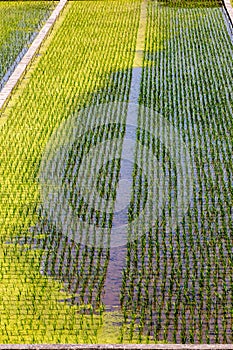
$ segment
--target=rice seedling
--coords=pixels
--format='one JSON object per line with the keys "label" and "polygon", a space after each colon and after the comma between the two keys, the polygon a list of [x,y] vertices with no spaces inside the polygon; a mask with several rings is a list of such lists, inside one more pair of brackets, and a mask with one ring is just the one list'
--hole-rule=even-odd
{"label": "rice seedling", "polygon": [[198,2],[181,1],[147,2],[145,42],[141,67],[133,67],[141,4],[140,0],[118,0],[114,1],[81,1],[69,2],[27,73],[1,114],[7,118],[1,127],[0,155],[1,186],[0,190],[1,250],[0,301],[2,326],[0,336],[0,342],[74,343],[129,342],[228,343],[232,342],[232,164],[232,61],[233,47],[225,14],[217,1],[205,2],[200,8]]}
{"label": "rice seedling", "polygon": [[6,1],[1,1],[0,4],[0,90],[1,90],[18,63],[26,52],[28,47],[44,23],[55,6],[57,2],[51,1],[30,1],[24,2],[20,1],[16,2]]}

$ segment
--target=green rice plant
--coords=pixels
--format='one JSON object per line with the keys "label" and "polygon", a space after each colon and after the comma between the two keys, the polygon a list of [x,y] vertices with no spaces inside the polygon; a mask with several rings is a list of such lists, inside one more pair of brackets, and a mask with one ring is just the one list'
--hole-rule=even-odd
{"label": "green rice plant", "polygon": [[42,26],[57,3],[53,1],[30,1],[24,2],[20,1],[16,2],[6,1],[1,1],[0,4],[0,78],[0,89],[4,86],[10,75],[23,56],[26,52],[28,47]]}
{"label": "green rice plant", "polygon": [[[152,3],[148,7],[148,23],[141,88],[140,102],[156,111],[179,130],[181,137],[187,141],[187,146],[192,156],[195,176],[194,187],[194,195],[184,217],[173,232],[166,232],[165,228],[174,212],[172,197],[168,193],[168,200],[162,214],[159,229],[155,223],[147,240],[155,239],[155,252],[147,255],[144,240],[137,245],[137,254],[141,257],[137,261],[137,271],[129,264],[125,270],[124,279],[124,286],[128,287],[127,280],[131,280],[132,271],[136,272],[135,282],[140,275],[140,281],[145,281],[147,274],[146,266],[153,266],[155,279],[153,292],[150,293],[149,285],[145,284],[147,290],[146,297],[155,307],[152,318],[155,325],[153,335],[154,340],[182,342],[230,342],[231,325],[226,320],[226,313],[231,320],[231,307],[230,298],[223,297],[224,302],[218,303],[218,312],[215,311],[215,288],[224,296],[224,288],[229,291],[230,282],[228,277],[231,273],[232,257],[230,250],[232,246],[228,239],[232,231],[232,215],[228,213],[232,200],[232,161],[229,157],[233,147],[229,143],[232,127],[232,85],[230,81],[228,62],[232,65],[232,43],[228,20],[219,6],[208,6],[200,8],[193,6],[191,10],[185,2],[169,2]],[[177,184],[177,174],[168,163],[163,149],[159,146],[158,155],[163,171],[168,174],[169,184]],[[143,314],[142,290],[137,291],[139,313]],[[145,332],[151,322],[151,315],[141,325]],[[134,255],[135,245],[128,245],[128,256]],[[145,143],[145,135],[138,130],[137,138]],[[149,120],[142,119],[139,125],[154,124]],[[183,178],[181,184],[188,187]],[[146,145],[152,144],[149,137]],[[224,280],[224,287],[218,281]],[[219,41],[219,50],[215,50]],[[122,298],[126,306],[128,301]],[[151,29],[160,28],[160,31]]]}
{"label": "green rice plant", "polygon": [[[148,2],[146,36],[139,102],[154,113],[138,113],[135,156],[132,174],[132,190],[127,219],[129,237],[123,270],[119,275],[122,280],[118,312],[120,327],[114,327],[113,337],[106,338],[101,335],[111,323],[106,320],[105,290],[112,284],[110,264],[112,251],[101,246],[106,228],[108,241],[114,224],[113,205],[109,211],[108,200],[117,198],[117,185],[120,179],[122,142],[127,131],[127,108],[123,107],[120,116],[110,113],[110,102],[128,101],[130,94],[131,74],[140,8],[140,0],[119,0],[104,2],[70,2],[28,72],[2,115],[8,118],[1,128],[1,192],[0,201],[2,236],[1,268],[4,273],[0,284],[3,325],[0,338],[2,342],[99,342],[113,339],[122,342],[223,342],[231,342],[232,312],[232,219],[232,89],[232,44],[223,10],[213,2],[200,8],[184,2]],[[47,167],[53,179],[61,169],[63,194],[55,203],[53,209],[43,204],[38,175],[46,146],[56,130],[59,140],[59,128],[68,121],[71,115],[75,117],[79,135],[65,155],[66,141],[58,143],[60,155],[54,162],[52,146],[47,153]],[[194,174],[193,184],[186,183],[185,174],[190,164],[183,164],[181,173],[163,142],[159,141],[158,115],[177,130],[180,141],[186,144],[185,157],[189,152]],[[80,241],[76,242],[77,232],[72,229],[65,232],[54,221],[54,212],[66,222],[64,211],[67,201],[80,222],[94,223],[101,228],[100,246],[90,246],[92,230],[80,224]],[[164,206],[160,208],[158,185],[148,210],[148,217],[159,214],[148,230],[147,214],[137,221],[148,200],[148,178],[150,170],[165,192]],[[187,194],[192,188],[193,194],[189,206],[175,227],[171,227],[172,217],[180,217],[177,207],[178,183]],[[118,138],[121,140],[103,148],[95,154],[91,153],[92,148]],[[96,186],[96,192],[83,195],[81,189]],[[157,164],[147,165],[151,150]],[[97,126],[93,116],[102,107]],[[19,325],[14,323],[12,312],[18,315]],[[13,275],[12,285],[7,285],[8,277]],[[67,140],[73,132],[65,129]],[[176,151],[180,146],[174,143],[171,148]],[[17,337],[11,329],[19,329]],[[104,162],[109,155],[114,160]],[[86,156],[88,160],[83,167],[82,162]],[[67,163],[61,168],[61,160]]]}
{"label": "green rice plant", "polygon": [[[41,203],[38,175],[42,154],[51,134],[71,115],[88,106],[108,99],[108,93],[115,98],[125,100],[128,94],[130,69],[133,61],[133,49],[135,44],[140,1],[119,1],[105,2],[69,2],[50,35],[36,57],[9,104],[0,114],[7,117],[6,122],[1,127],[1,175],[3,175],[1,184],[1,248],[2,253],[0,259],[5,276],[0,287],[5,312],[1,314],[1,320],[6,326],[1,334],[0,341],[4,342],[69,343],[117,341],[119,332],[117,326],[115,331],[106,318],[102,302],[104,285],[109,258],[109,253],[99,249],[90,250],[79,244],[75,244],[69,239],[49,221],[49,213],[45,213]],[[75,165],[72,161],[74,150],[71,150],[65,181],[65,194],[73,199],[75,188],[72,184]],[[92,304],[93,310],[99,307],[99,314],[83,315],[79,312],[82,302]],[[87,139],[83,151],[108,134],[106,128],[96,133],[96,140]],[[80,133],[85,130],[81,126],[92,126],[92,116],[83,115],[80,119]],[[6,284],[14,266],[16,270],[14,279],[15,291]],[[87,208],[84,202],[76,209],[80,216],[87,218]],[[13,315],[17,307],[19,311],[18,318],[23,323],[15,325]],[[56,173],[60,163],[50,163],[52,173]],[[31,284],[24,283],[21,276],[31,276]],[[109,165],[109,170],[114,173],[118,163]],[[56,205],[58,210],[65,205],[64,199]],[[22,299],[26,300],[21,310]],[[105,193],[109,197],[110,187]],[[14,255],[11,247],[15,247]],[[5,244],[10,241],[15,244]],[[17,330],[17,336],[12,330]],[[38,300],[34,295],[40,296]]]}

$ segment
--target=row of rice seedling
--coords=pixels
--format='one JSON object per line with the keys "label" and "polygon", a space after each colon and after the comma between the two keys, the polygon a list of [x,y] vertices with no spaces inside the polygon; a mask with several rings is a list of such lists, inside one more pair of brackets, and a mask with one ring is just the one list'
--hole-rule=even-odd
{"label": "row of rice seedling", "polygon": [[0,1],[0,91],[12,72],[23,56],[26,52],[29,44],[30,44],[57,3],[53,1],[29,1],[25,2],[19,1]]}
{"label": "row of rice seedling", "polygon": [[[72,225],[66,229],[64,215],[70,218],[78,218],[80,222],[92,223],[98,219],[105,232],[109,232],[111,224],[111,211],[107,208],[106,199],[114,192],[119,172],[119,161],[114,161],[124,131],[122,126],[125,116],[124,108],[118,116],[119,120],[108,109],[115,100],[122,101],[127,100],[140,8],[140,1],[117,0],[104,2],[94,1],[69,2],[50,36],[39,52],[40,56],[35,59],[25,78],[19,86],[8,105],[1,114],[7,118],[1,128],[1,194],[0,198],[1,224],[1,268],[4,272],[1,276],[0,286],[4,311],[1,315],[2,326],[0,336],[0,343],[43,343],[117,342],[118,330],[111,326],[103,317],[102,295],[109,257],[109,250],[101,248],[101,244],[90,246],[88,231],[86,227],[78,231],[83,241],[75,236]],[[96,197],[91,192],[80,194],[79,190],[85,189],[88,184],[97,188]],[[105,149],[100,144],[107,144],[110,138],[117,139]],[[83,174],[78,184],[76,174],[79,169]],[[112,102],[106,105],[106,111],[98,107],[105,102]],[[106,151],[110,160],[106,165],[104,161]],[[54,199],[50,200],[49,187]],[[61,187],[57,193],[56,183]],[[76,132],[78,139],[72,139]],[[50,180],[55,180],[50,188]],[[96,147],[99,151],[93,154]]]}
{"label": "row of rice seedling", "polygon": [[[127,262],[123,274],[121,297],[121,304],[126,319],[122,329],[127,329],[127,335],[122,331],[122,338],[132,338],[137,330],[139,342],[144,333],[150,339],[173,342],[192,343],[232,343],[232,239],[232,149],[232,77],[232,63],[233,45],[226,26],[226,19],[221,8],[185,8],[177,7],[175,2],[169,2],[169,6],[150,2],[148,6],[148,20],[143,72],[143,79],[141,85],[141,103],[155,111],[154,116],[143,111],[139,116],[139,140],[154,151],[159,165],[167,179],[164,205],[160,214],[153,224],[150,230],[145,229],[140,239],[128,244]],[[185,142],[186,151],[191,156],[182,165],[193,169],[192,197],[185,214],[180,218],[179,223],[171,228],[170,221],[178,215],[176,201],[178,195],[177,180],[178,168],[174,160],[161,142],[154,143],[150,133],[145,134],[145,128],[158,138],[158,114],[177,131],[181,143]],[[137,160],[146,173],[145,154],[138,147]],[[183,193],[187,195],[190,190],[190,184],[185,181],[185,169],[182,169],[183,183]],[[161,202],[154,200],[151,213],[161,211]],[[134,225],[131,230],[138,231],[141,227]],[[180,148],[171,138],[175,150]],[[151,171],[155,174],[157,169],[152,167]],[[157,176],[157,180],[161,186],[161,179]],[[153,30],[161,27],[161,32]],[[133,201],[136,208],[137,199]]]}

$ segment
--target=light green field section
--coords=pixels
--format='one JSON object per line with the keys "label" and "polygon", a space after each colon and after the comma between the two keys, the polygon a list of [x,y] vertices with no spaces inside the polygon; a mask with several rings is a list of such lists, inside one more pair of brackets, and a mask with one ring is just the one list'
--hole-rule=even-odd
{"label": "light green field section", "polygon": [[56,24],[52,33],[40,51],[32,66],[19,86],[8,106],[2,113],[2,123],[0,133],[0,174],[1,178],[0,197],[1,254],[0,293],[1,320],[0,343],[75,343],[118,342],[120,338],[118,329],[114,330],[102,315],[101,304],[98,312],[101,316],[79,316],[78,307],[60,301],[69,296],[62,292],[63,284],[40,274],[42,251],[27,249],[27,245],[6,244],[16,237],[30,237],[30,228],[38,223],[38,205],[40,201],[40,190],[37,177],[41,158],[45,146],[52,132],[73,112],[87,104],[95,93],[105,86],[110,75],[114,72],[129,69],[133,62],[140,8],[140,1],[116,0],[118,1],[70,1]]}

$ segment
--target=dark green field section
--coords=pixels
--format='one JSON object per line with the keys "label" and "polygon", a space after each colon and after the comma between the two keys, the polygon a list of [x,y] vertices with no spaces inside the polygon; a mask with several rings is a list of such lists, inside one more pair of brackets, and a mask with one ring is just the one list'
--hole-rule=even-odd
{"label": "dark green field section", "polygon": [[[163,220],[155,225],[141,240],[130,245],[127,253],[128,263],[124,271],[125,285],[123,301],[127,321],[133,326],[139,318],[141,327],[158,340],[180,343],[232,343],[232,280],[233,276],[232,245],[233,204],[232,189],[232,164],[233,144],[232,140],[233,106],[232,84],[233,70],[233,53],[232,40],[226,31],[226,24],[219,8],[188,9],[177,7],[156,6],[151,2],[148,6],[148,23],[140,101],[144,105],[154,110],[177,129],[186,145],[190,157],[186,167],[193,167],[193,195],[185,216],[171,233],[166,228],[169,223],[169,218],[176,214],[174,210],[175,205],[172,193],[175,189],[176,176],[175,165],[166,160],[166,156],[160,148],[161,167],[166,167],[166,173],[169,178],[171,192],[170,199],[165,206]],[[155,133],[158,126],[155,118],[141,115],[139,125],[150,125],[151,132]],[[136,317],[130,318],[132,308]],[[140,139],[146,136],[141,132]],[[154,28],[160,28],[159,34]]]}
{"label": "dark green field section", "polygon": [[[0,269],[0,343],[56,344],[151,343],[218,343],[229,344],[233,342],[233,239],[233,133],[233,29],[225,11],[217,1],[146,1],[146,18],[140,18],[141,0],[116,0],[112,1],[69,1],[31,66],[0,115],[3,121],[0,125],[0,223],[1,230]],[[146,28],[144,51],[136,48],[138,31],[143,20]],[[143,56],[142,67],[134,67],[134,56]]]}

